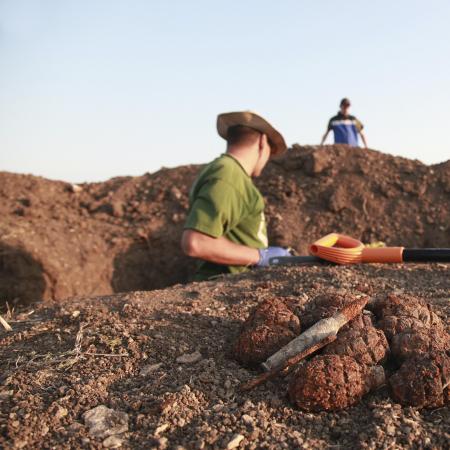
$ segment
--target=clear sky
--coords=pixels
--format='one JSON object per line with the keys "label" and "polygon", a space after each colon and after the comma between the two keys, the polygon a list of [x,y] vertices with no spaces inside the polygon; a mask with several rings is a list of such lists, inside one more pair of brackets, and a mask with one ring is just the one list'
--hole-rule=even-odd
{"label": "clear sky", "polygon": [[265,116],[283,133],[288,143],[318,144],[330,116],[337,112],[339,99],[347,95],[353,103],[352,112],[364,123],[369,146],[385,152],[417,159],[429,164],[450,160],[450,135],[448,131],[450,100],[450,0],[381,0],[377,1],[295,0],[231,0],[225,1],[183,0],[0,0],[0,170],[28,173],[75,182],[103,180],[117,175],[136,175],[182,164],[207,162],[223,151],[224,143],[215,133],[216,113],[244,109],[254,110]]}

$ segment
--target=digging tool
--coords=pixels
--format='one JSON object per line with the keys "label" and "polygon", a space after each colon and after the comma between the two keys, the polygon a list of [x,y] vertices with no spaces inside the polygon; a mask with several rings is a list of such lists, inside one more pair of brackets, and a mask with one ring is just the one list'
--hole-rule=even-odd
{"label": "digging tool", "polygon": [[331,233],[313,243],[309,248],[310,253],[314,256],[338,264],[375,263],[427,262],[450,262],[450,248],[415,248],[393,247],[385,247],[373,248],[365,247],[361,241],[348,236],[336,233]]}
{"label": "digging tool", "polygon": [[366,246],[360,241],[349,236],[336,233],[331,233],[316,241],[308,247],[312,256],[275,257],[270,259],[270,265],[311,265],[335,263],[340,264],[379,263],[425,262],[450,262],[450,248],[416,248],[394,247],[370,247]]}

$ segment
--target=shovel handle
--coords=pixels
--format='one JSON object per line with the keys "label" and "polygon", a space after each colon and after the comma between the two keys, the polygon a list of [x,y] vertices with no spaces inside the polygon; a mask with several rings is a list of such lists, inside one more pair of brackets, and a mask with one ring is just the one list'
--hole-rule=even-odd
{"label": "shovel handle", "polygon": [[404,247],[382,247],[380,248],[363,248],[361,255],[361,262],[372,263],[400,263],[404,261],[403,257]]}
{"label": "shovel handle", "polygon": [[405,248],[403,251],[403,261],[416,262],[450,262],[450,248]]}
{"label": "shovel handle", "polygon": [[288,265],[309,264],[322,264],[328,262],[318,257],[312,256],[287,256],[285,257],[276,257],[270,258],[269,263],[271,265]]}

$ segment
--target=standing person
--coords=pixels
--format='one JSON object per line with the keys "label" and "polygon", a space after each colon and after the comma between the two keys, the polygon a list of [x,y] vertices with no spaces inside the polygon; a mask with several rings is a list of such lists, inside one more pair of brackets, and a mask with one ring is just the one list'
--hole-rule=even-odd
{"label": "standing person", "polygon": [[362,131],[363,129],[363,125],[356,117],[349,114],[349,111],[351,104],[348,98],[343,98],[340,103],[340,110],[337,115],[333,116],[329,121],[327,130],[322,139],[321,145],[323,145],[330,131],[332,130],[334,134],[334,140],[335,144],[343,143],[352,146],[358,146],[358,135],[360,135],[366,149],[367,148],[367,144],[365,136]]}
{"label": "standing person", "polygon": [[237,273],[247,270],[249,266],[268,266],[270,257],[289,256],[291,252],[281,247],[269,247],[264,212],[264,200],[251,178],[259,176],[271,156],[282,154],[287,149],[283,136],[263,118],[252,112],[246,111],[220,114],[217,119],[217,130],[219,135],[227,141],[226,152],[207,165],[201,172],[190,191],[190,206],[181,241],[182,250],[187,255],[201,260],[195,280],[204,280],[222,273]]}

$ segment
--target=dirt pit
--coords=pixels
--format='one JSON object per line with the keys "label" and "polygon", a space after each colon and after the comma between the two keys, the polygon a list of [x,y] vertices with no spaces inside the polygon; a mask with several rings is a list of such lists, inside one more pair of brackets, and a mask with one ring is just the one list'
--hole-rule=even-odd
{"label": "dirt pit", "polygon": [[[448,406],[432,409],[403,406],[391,397],[387,384],[364,396],[360,402],[341,411],[305,412],[297,408],[287,396],[285,380],[275,379],[246,393],[241,393],[237,386],[259,374],[257,370],[244,368],[235,359],[233,345],[244,321],[258,303],[274,298],[287,304],[295,302],[300,313],[309,311],[312,299],[329,295],[340,297],[366,295],[372,298],[389,295],[424,297],[448,332],[450,312],[450,264],[374,265],[347,267],[323,266],[297,268],[273,268],[207,282],[149,292],[138,292],[99,297],[78,298],[58,303],[41,303],[7,317],[13,332],[0,331],[0,447],[8,449],[27,448],[130,448],[134,449],[269,448],[347,448],[364,449],[387,448],[445,448],[450,438],[450,412]],[[100,410],[106,411],[115,419],[114,435],[98,425],[95,434],[89,421]],[[386,370],[388,383],[393,371]]]}

